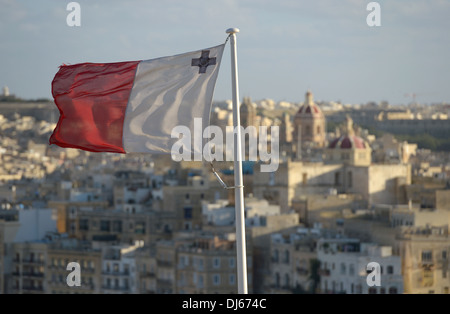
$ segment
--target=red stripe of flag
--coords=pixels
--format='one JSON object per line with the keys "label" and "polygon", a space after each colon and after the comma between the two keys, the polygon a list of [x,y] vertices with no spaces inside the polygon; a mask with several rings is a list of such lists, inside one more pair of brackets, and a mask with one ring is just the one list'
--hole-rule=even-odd
{"label": "red stripe of flag", "polygon": [[57,125],[49,140],[50,144],[55,144],[62,147],[77,148],[95,152],[106,152],[125,153],[122,142],[123,126],[127,104],[134,80],[137,66],[140,61],[131,62],[105,63],[84,63],[60,67],[52,82],[52,95],[61,114]]}

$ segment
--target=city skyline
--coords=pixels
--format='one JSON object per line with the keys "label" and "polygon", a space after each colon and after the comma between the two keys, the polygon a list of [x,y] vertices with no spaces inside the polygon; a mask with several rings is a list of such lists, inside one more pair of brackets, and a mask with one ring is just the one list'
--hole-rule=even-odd
{"label": "city skyline", "polygon": [[[51,98],[51,82],[60,65],[84,62],[112,62],[149,59],[182,53],[220,44],[226,39],[225,29],[237,26],[241,31],[237,38],[240,91],[241,96],[249,96],[256,100],[270,98],[279,101],[302,102],[305,90],[312,89],[318,100],[357,104],[373,101],[387,101],[392,104],[407,104],[414,100],[421,103],[449,102],[450,94],[446,84],[450,78],[450,63],[446,57],[450,52],[446,31],[450,25],[447,17],[450,12],[450,1],[443,0],[425,3],[419,1],[397,2],[378,1],[381,8],[381,26],[369,27],[366,22],[368,1],[342,1],[338,3],[327,0],[311,3],[301,3],[297,1],[257,2],[248,1],[192,2],[171,1],[167,2],[154,2],[134,1],[127,6],[118,1],[90,3],[86,1],[78,1],[81,7],[81,27],[69,27],[66,23],[68,1],[24,1],[0,0],[0,39],[3,43],[0,47],[0,86],[8,86],[12,94],[25,98]],[[231,98],[230,52],[226,47],[213,99],[220,101]]]}

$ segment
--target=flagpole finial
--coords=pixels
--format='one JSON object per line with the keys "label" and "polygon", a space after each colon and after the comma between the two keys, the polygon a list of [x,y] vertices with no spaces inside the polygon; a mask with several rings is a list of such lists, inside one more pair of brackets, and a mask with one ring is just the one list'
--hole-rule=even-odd
{"label": "flagpole finial", "polygon": [[239,33],[240,30],[237,28],[230,28],[226,30],[226,33],[230,34]]}

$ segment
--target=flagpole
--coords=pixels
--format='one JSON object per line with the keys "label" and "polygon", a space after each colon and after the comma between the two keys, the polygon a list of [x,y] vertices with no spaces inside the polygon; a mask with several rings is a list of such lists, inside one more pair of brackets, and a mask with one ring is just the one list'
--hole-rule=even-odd
{"label": "flagpole", "polygon": [[235,34],[239,32],[239,29],[235,28],[226,29],[226,33],[230,34],[232,81],[233,125],[235,131],[234,150],[234,174],[235,196],[235,210],[236,232],[236,237],[238,284],[238,294],[247,294],[247,274],[245,232],[244,205],[243,180],[241,142],[239,103],[238,77],[237,60],[236,38]]}

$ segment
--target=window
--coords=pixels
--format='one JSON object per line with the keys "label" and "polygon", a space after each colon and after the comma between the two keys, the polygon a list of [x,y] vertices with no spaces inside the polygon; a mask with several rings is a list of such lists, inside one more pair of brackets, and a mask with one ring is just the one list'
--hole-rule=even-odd
{"label": "window", "polygon": [[234,285],[235,283],[235,276],[234,274],[230,274],[229,277],[229,283],[230,285]]}
{"label": "window", "polygon": [[345,263],[341,263],[340,272],[343,276],[344,275],[346,274],[346,267]]}
{"label": "window", "polygon": [[184,207],[184,219],[192,219],[192,215],[193,209],[192,207]]}
{"label": "window", "polygon": [[110,221],[101,220],[100,225],[100,229],[101,231],[105,231],[109,232],[110,230]]}
{"label": "window", "polygon": [[277,249],[276,248],[273,252],[273,262],[276,262],[277,263],[279,259],[279,254]]}
{"label": "window", "polygon": [[215,268],[219,268],[220,266],[220,258],[217,257],[213,259],[213,267]]}
{"label": "window", "polygon": [[203,259],[199,258],[198,261],[198,268],[199,270],[203,270]]}
{"label": "window", "polygon": [[430,251],[422,251],[422,262],[432,262],[432,252]]}
{"label": "window", "polygon": [[354,266],[355,265],[351,264],[349,266],[349,275],[352,276],[356,273],[355,272]]}
{"label": "window", "polygon": [[146,233],[146,229],[145,222],[137,222],[135,226],[135,234],[144,234]]}
{"label": "window", "polygon": [[188,266],[189,261],[188,256],[182,255],[180,256],[179,257],[179,265],[181,268],[185,268],[183,267]]}
{"label": "window", "polygon": [[290,259],[290,254],[289,250],[286,249],[284,253],[284,263],[288,264]]}
{"label": "window", "polygon": [[302,176],[302,184],[305,185],[307,184],[307,176],[308,178],[307,173],[303,173]]}
{"label": "window", "polygon": [[213,284],[216,285],[220,285],[220,274],[214,274],[213,277]]}
{"label": "window", "polygon": [[235,258],[229,258],[229,268],[235,268]]}
{"label": "window", "polygon": [[114,220],[116,221],[113,221],[112,228],[114,232],[122,232],[122,221],[118,220]]}
{"label": "window", "polygon": [[389,294],[397,294],[398,292],[396,287],[390,287],[389,290]]}
{"label": "window", "polygon": [[442,259],[445,260],[447,259],[447,251],[442,251]]}
{"label": "window", "polygon": [[311,134],[311,127],[308,125],[306,125],[305,128],[305,134],[306,136],[310,136]]}
{"label": "window", "polygon": [[89,229],[89,220],[87,219],[80,219],[79,222],[79,230],[88,231]]}
{"label": "window", "polygon": [[316,131],[316,132],[319,136],[321,132],[321,127],[319,126],[317,126]]}
{"label": "window", "polygon": [[350,157],[349,153],[341,153],[341,160],[349,160],[350,158]]}
{"label": "window", "polygon": [[368,294],[377,294],[377,291],[375,287],[370,287],[368,290]]}
{"label": "window", "polygon": [[285,276],[285,281],[284,279],[285,283],[285,287],[288,288],[290,287],[290,278],[289,274],[286,273]]}
{"label": "window", "polygon": [[393,266],[389,265],[387,268],[387,274],[393,274],[394,272]]}
{"label": "window", "polygon": [[334,185],[339,186],[340,184],[340,174],[341,173],[337,172],[335,174],[335,180]]}

